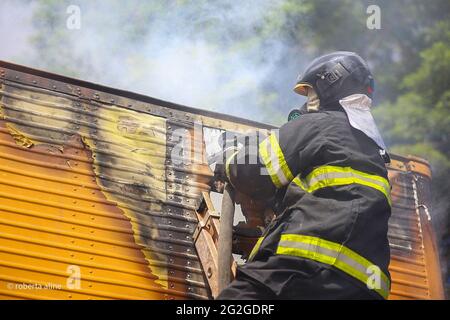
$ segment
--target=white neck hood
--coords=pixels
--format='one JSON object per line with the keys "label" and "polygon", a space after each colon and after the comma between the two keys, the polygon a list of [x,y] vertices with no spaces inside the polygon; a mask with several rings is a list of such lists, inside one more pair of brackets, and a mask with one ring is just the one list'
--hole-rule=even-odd
{"label": "white neck hood", "polygon": [[385,144],[380,134],[370,110],[372,104],[372,100],[368,96],[364,94],[354,94],[341,99],[339,102],[345,111],[352,127],[361,131],[374,141],[381,149],[386,150]]}

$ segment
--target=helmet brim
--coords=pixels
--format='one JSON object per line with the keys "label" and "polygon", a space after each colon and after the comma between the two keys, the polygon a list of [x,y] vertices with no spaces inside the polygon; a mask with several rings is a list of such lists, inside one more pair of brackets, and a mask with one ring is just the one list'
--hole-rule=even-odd
{"label": "helmet brim", "polygon": [[305,83],[298,83],[294,88],[294,92],[301,95],[306,96],[308,95],[307,90],[308,92],[308,88],[312,88],[313,87],[309,84]]}

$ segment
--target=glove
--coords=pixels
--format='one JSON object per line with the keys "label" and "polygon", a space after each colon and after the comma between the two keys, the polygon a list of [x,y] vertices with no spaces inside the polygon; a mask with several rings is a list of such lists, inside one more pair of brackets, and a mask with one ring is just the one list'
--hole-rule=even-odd
{"label": "glove", "polygon": [[226,156],[230,156],[234,154],[238,149],[235,147],[230,147],[223,151],[221,159],[221,161],[216,162],[214,170],[214,176],[211,182],[210,186],[218,192],[222,193],[225,185],[225,183],[229,182],[229,180],[226,174]]}

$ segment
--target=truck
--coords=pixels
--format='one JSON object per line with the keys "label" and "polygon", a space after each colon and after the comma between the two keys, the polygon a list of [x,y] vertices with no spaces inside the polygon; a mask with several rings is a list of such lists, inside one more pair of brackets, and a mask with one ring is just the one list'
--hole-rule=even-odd
{"label": "truck", "polygon": [[[220,265],[218,255],[221,209],[212,201],[210,182],[213,173],[206,159],[213,139],[224,132],[243,134],[251,129],[266,132],[275,128],[270,125],[219,113],[189,107],[126,91],[112,88],[6,62],[0,60],[0,299],[211,299],[217,296],[219,272],[225,268],[233,274],[239,261],[233,258],[230,266]],[[389,222],[389,239],[391,251],[390,271],[392,283],[389,299],[445,299],[435,236],[431,222],[431,171],[428,161],[416,157],[393,154],[388,168],[392,200],[392,215]],[[245,252],[254,245],[256,238],[236,236],[233,240],[233,252]],[[187,149],[197,161],[178,161],[177,148],[184,136],[192,147]],[[244,212],[243,224],[255,225],[262,224]],[[247,213],[262,208],[246,205],[245,199],[240,202]]]}

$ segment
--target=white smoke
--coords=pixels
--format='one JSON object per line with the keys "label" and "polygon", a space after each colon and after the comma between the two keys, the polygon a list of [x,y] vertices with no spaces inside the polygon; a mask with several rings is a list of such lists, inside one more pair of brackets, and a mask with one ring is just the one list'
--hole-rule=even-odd
{"label": "white smoke", "polygon": [[[173,102],[279,124],[290,108],[301,103],[301,98],[290,91],[299,70],[280,63],[289,50],[288,46],[274,35],[265,37],[263,47],[258,37],[267,29],[268,19],[279,13],[284,0],[212,1],[187,2],[183,1],[63,1],[56,6],[42,1],[6,1],[0,2],[0,37],[7,47],[0,47],[0,59],[22,64],[144,94]],[[65,25],[70,15],[65,11],[70,4],[80,7],[81,26],[80,30],[70,30]],[[49,32],[47,39],[43,32]]]}

